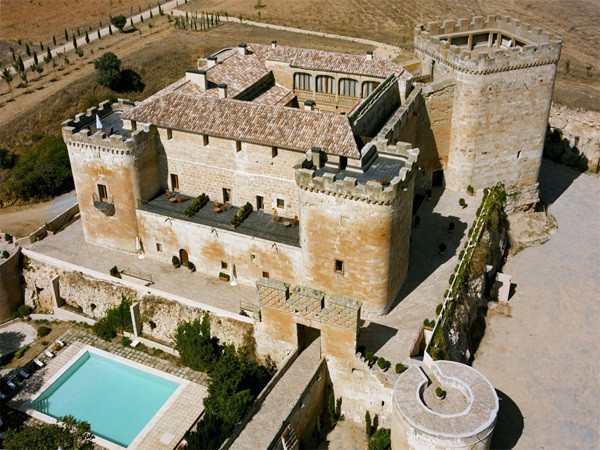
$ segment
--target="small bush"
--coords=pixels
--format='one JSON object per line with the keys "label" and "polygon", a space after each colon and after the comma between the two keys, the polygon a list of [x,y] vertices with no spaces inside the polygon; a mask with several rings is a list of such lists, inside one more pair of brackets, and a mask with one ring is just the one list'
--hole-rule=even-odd
{"label": "small bush", "polygon": [[33,308],[29,306],[22,304],[24,305],[19,306],[15,314],[17,318],[18,317],[24,317],[28,316],[33,312]]}
{"label": "small bush", "polygon": [[121,341],[121,345],[124,347],[128,347],[132,342],[132,341],[129,337],[125,336],[122,336]]}
{"label": "small bush", "polygon": [[187,268],[191,271],[189,272],[194,272],[196,271],[196,267],[195,266],[192,262],[188,262],[187,264]]}
{"label": "small bush", "polygon": [[441,313],[443,305],[441,303],[437,305],[436,310],[436,314],[439,315]]}
{"label": "small bush", "polygon": [[8,251],[6,250],[5,249],[2,253],[2,258],[4,259],[8,259],[10,255]]}
{"label": "small bush", "polygon": [[386,358],[381,357],[377,360],[377,364],[380,369],[384,370],[387,368],[388,364],[387,360],[384,359]]}
{"label": "small bush", "polygon": [[45,340],[42,340],[41,343],[42,346],[47,346],[49,345],[49,341]]}
{"label": "small bush", "polygon": [[109,272],[111,276],[115,277],[119,277],[120,275],[120,273],[116,265],[112,267],[111,268]]}
{"label": "small bush", "polygon": [[406,372],[407,368],[404,364],[401,363],[397,363],[395,366],[395,370],[396,374],[402,374],[405,370]]}
{"label": "small bush", "polygon": [[40,337],[44,337],[48,335],[52,330],[50,327],[46,326],[42,325],[44,326],[40,326],[37,330],[37,336]]}
{"label": "small bush", "polygon": [[440,398],[444,398],[446,394],[446,393],[442,388],[438,386],[435,391],[437,397]]}
{"label": "small bush", "polygon": [[473,195],[475,191],[473,187],[474,186],[468,185],[467,190],[468,193],[472,195]]}
{"label": "small bush", "polygon": [[370,438],[372,434],[372,421],[371,416],[369,411],[366,411],[365,418],[365,422],[366,430],[365,428],[367,438]]}
{"label": "small bush", "polygon": [[467,206],[466,202],[464,198],[460,198],[459,201],[459,205],[464,208]]}
{"label": "small bush", "polygon": [[5,148],[0,148],[0,169],[9,169],[13,168],[17,160],[17,154]]}
{"label": "small bush", "polygon": [[171,261],[173,266],[177,268],[179,268],[181,265],[180,261],[178,257],[174,255]]}
{"label": "small bush", "polygon": [[29,348],[29,345],[25,345],[16,351],[14,355],[15,359],[19,359],[22,358],[25,353]]}
{"label": "small bush", "polygon": [[12,243],[13,242],[13,238],[11,234],[5,233],[4,236],[5,241],[9,243]]}
{"label": "small bush", "polygon": [[95,323],[92,328],[95,334],[99,337],[104,340],[109,341],[116,337],[116,331],[114,327],[108,322],[106,318],[102,318]]}

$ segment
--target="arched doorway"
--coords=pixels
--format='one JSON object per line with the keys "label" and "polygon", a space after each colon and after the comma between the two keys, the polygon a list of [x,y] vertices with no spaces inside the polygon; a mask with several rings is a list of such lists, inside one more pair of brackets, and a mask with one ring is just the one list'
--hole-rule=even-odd
{"label": "arched doorway", "polygon": [[186,250],[184,249],[180,249],[179,252],[179,257],[181,265],[186,265],[189,261],[188,254]]}

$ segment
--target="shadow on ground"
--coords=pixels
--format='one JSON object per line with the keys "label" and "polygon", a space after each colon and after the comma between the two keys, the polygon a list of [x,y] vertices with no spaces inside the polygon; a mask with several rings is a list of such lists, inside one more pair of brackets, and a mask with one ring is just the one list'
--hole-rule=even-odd
{"label": "shadow on ground", "polygon": [[360,329],[360,333],[359,344],[364,344],[368,343],[368,347],[369,351],[376,353],[395,335],[397,334],[398,330],[375,322],[370,322],[367,326]]}
{"label": "shadow on ground", "polygon": [[524,418],[518,406],[513,400],[501,391],[496,389],[497,394],[499,398],[499,411],[497,421],[491,443],[491,449],[511,449],[515,447],[522,434],[524,426]]}
{"label": "shadow on ground", "polygon": [[540,172],[540,178],[539,183],[541,200],[548,206],[554,203],[582,173],[561,164],[557,164],[543,157]]}
{"label": "shadow on ground", "polygon": [[8,355],[10,355],[20,348],[27,337],[25,333],[18,331],[5,331],[0,333],[0,362]]}

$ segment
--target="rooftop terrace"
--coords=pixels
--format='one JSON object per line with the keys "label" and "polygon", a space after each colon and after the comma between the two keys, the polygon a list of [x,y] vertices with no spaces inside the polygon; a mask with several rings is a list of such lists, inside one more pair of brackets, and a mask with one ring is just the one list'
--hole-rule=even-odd
{"label": "rooftop terrace", "polygon": [[[220,213],[214,212],[211,201],[192,217],[186,217],[184,212],[194,198],[183,195],[184,201],[180,203],[171,201],[162,194],[147,202],[143,202],[138,206],[139,210],[166,216],[211,227],[232,231],[231,219],[238,212],[238,207],[231,206],[226,210]],[[234,230],[241,234],[274,242],[299,247],[300,245],[299,226],[284,226],[285,218],[278,223],[274,222],[272,214],[266,214],[262,211],[254,211]]]}

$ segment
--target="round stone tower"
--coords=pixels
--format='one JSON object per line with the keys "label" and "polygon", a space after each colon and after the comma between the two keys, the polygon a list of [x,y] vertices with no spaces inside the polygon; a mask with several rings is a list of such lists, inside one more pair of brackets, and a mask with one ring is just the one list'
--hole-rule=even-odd
{"label": "round stone tower", "polygon": [[455,190],[464,190],[470,185],[479,190],[502,182],[521,197],[515,201],[517,207],[530,205],[538,200],[537,185],[557,66],[562,44],[560,37],[514,19],[500,16],[489,16],[455,21],[434,22],[418,26],[415,35],[415,52],[434,79],[449,78],[455,80],[455,88],[447,166],[445,174],[446,184]]}
{"label": "round stone tower", "polygon": [[402,374],[396,382],[393,393],[392,450],[411,449],[425,449],[432,450],[453,449],[478,450],[489,449],[499,407],[499,402],[496,392],[490,382],[480,373],[472,367],[452,361],[436,361],[429,365],[413,366]]}

